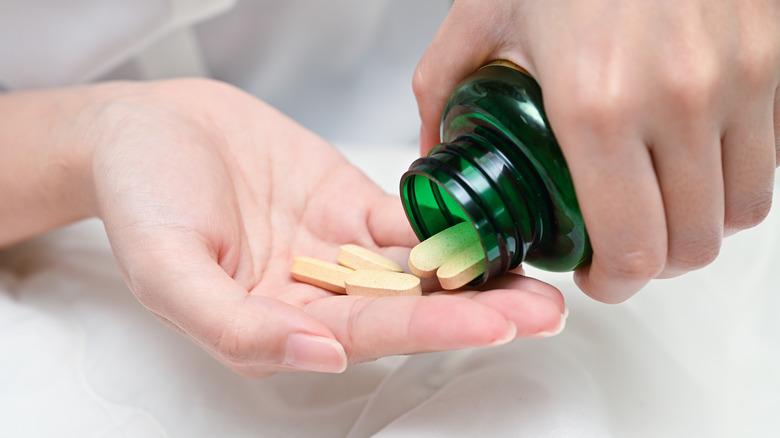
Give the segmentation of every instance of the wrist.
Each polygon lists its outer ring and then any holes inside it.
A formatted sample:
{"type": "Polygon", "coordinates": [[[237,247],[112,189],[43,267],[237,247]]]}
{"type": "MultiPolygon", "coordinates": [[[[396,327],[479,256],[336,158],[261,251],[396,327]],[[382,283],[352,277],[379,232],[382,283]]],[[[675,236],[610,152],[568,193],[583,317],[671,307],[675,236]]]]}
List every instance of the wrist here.
{"type": "Polygon", "coordinates": [[[101,100],[108,91],[101,86],[86,86],[72,88],[16,92],[0,95],[0,113],[5,114],[0,124],[0,156],[5,157],[0,164],[0,245],[4,245],[95,215],[94,185],[92,181],[92,157],[96,143],[95,117],[101,100]]]}

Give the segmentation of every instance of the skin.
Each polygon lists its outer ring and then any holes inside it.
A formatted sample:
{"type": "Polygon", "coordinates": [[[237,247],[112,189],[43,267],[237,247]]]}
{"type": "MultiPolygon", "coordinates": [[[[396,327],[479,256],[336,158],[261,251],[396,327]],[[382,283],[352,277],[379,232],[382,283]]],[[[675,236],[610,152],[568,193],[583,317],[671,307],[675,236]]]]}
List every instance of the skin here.
{"type": "Polygon", "coordinates": [[[386,356],[504,344],[518,337],[546,336],[562,328],[563,298],[556,288],[523,276],[507,276],[487,291],[435,292],[427,296],[378,298],[341,296],[290,279],[289,269],[293,256],[304,255],[334,261],[341,244],[353,243],[380,251],[403,265],[415,240],[397,197],[386,194],[326,142],[257,99],[230,86],[210,80],[186,79],[143,83],[110,83],[72,88],[11,93],[0,96],[0,157],[0,247],[83,218],[96,216],[103,220],[115,257],[133,295],[159,319],[192,340],[234,371],[249,377],[264,377],[280,371],[342,372],[347,365],[386,356]]]}
{"type": "Polygon", "coordinates": [[[780,3],[776,0],[703,0],[681,1],[565,0],[497,0],[488,8],[477,0],[457,0],[418,66],[413,83],[422,119],[421,148],[424,154],[438,142],[438,127],[443,106],[455,84],[492,59],[507,59],[531,72],[543,88],[546,111],[569,167],[594,250],[593,263],[574,274],[580,289],[599,301],[614,303],[628,299],[652,279],[676,276],[707,265],[717,257],[723,237],[760,223],[770,210],[774,177],[780,154],[780,94],[780,3]]]}

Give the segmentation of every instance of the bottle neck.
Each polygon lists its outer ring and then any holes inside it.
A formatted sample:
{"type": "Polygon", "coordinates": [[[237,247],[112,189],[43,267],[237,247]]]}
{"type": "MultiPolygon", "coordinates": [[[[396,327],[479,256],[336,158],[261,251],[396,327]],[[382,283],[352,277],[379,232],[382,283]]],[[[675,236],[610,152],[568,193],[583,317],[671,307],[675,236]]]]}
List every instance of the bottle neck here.
{"type": "Polygon", "coordinates": [[[474,227],[480,238],[485,253],[486,273],[472,284],[479,284],[518,266],[524,261],[527,252],[542,240],[542,235],[546,204],[538,201],[538,194],[542,189],[536,178],[517,160],[510,161],[502,151],[500,139],[488,138],[473,133],[460,136],[450,142],[439,145],[426,157],[416,160],[402,178],[401,191],[405,209],[410,222],[419,238],[423,240],[442,230],[462,221],[469,221],[474,227]]]}

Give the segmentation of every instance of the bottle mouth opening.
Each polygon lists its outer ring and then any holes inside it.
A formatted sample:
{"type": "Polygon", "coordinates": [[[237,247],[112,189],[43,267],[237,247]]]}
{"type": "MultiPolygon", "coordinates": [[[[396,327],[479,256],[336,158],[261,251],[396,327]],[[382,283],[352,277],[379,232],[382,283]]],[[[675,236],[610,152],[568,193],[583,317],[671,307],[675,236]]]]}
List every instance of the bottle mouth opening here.
{"type": "Polygon", "coordinates": [[[411,171],[405,175],[402,190],[410,195],[404,197],[405,209],[416,233],[420,239],[424,240],[444,230],[466,220],[474,226],[474,221],[468,216],[463,207],[441,184],[425,175],[411,171]]]}
{"type": "Polygon", "coordinates": [[[422,241],[445,229],[465,221],[471,224],[479,238],[485,257],[485,272],[468,284],[472,286],[481,285],[491,278],[506,272],[511,258],[508,254],[506,242],[486,211],[486,207],[478,204],[479,197],[468,182],[450,168],[437,160],[427,157],[418,159],[401,178],[401,190],[403,205],[408,219],[417,236],[422,241]]]}

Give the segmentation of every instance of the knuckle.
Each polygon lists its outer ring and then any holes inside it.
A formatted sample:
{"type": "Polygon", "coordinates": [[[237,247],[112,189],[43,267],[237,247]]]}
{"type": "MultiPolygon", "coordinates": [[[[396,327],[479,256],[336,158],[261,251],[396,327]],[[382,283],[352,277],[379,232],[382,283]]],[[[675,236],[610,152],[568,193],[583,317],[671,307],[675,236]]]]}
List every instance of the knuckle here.
{"type": "Polygon", "coordinates": [[[620,102],[613,96],[590,97],[578,99],[576,107],[582,121],[588,124],[594,130],[598,132],[607,131],[612,124],[614,124],[618,117],[622,112],[620,102]]]}
{"type": "Polygon", "coordinates": [[[739,74],[741,78],[741,82],[750,89],[761,90],[770,82],[773,73],[779,61],[775,53],[758,48],[750,48],[742,51],[739,56],[738,64],[739,74]]]}
{"type": "Polygon", "coordinates": [[[670,72],[666,75],[665,84],[667,95],[671,98],[671,102],[681,111],[701,111],[711,106],[717,93],[720,80],[720,70],[715,60],[700,60],[680,64],[673,67],[670,72]]]}
{"type": "Polygon", "coordinates": [[[676,271],[686,272],[701,268],[710,264],[716,259],[720,251],[721,243],[721,238],[716,236],[709,238],[704,238],[677,243],[671,246],[668,257],[667,268],[676,271]]]}
{"type": "Polygon", "coordinates": [[[414,73],[412,81],[412,91],[417,102],[420,113],[424,121],[426,117],[432,117],[435,110],[441,111],[452,90],[442,84],[446,83],[439,74],[438,78],[434,69],[429,67],[432,65],[424,58],[417,66],[414,73]]]}
{"type": "Polygon", "coordinates": [[[221,361],[229,365],[244,365],[252,363],[257,357],[259,353],[258,346],[254,341],[254,337],[250,335],[250,327],[239,320],[233,320],[225,322],[216,330],[213,342],[215,354],[221,361]]]}
{"type": "Polygon", "coordinates": [[[768,215],[772,206],[772,198],[771,193],[763,193],[747,199],[743,199],[737,202],[736,205],[729,205],[726,210],[725,227],[729,230],[734,230],[736,231],[751,228],[761,223],[768,215]]]}
{"type": "Polygon", "coordinates": [[[427,83],[425,82],[426,74],[426,69],[423,58],[418,64],[415,69],[412,80],[412,89],[413,93],[418,100],[424,97],[427,91],[427,83]]]}
{"type": "Polygon", "coordinates": [[[659,247],[648,245],[635,248],[630,248],[620,253],[619,256],[613,257],[607,261],[607,266],[615,277],[623,279],[633,280],[648,279],[655,278],[662,270],[664,266],[666,256],[665,252],[659,247]]]}
{"type": "Polygon", "coordinates": [[[583,84],[582,86],[576,86],[569,99],[560,99],[567,103],[559,109],[567,123],[582,127],[587,131],[600,135],[612,136],[624,126],[629,121],[632,114],[632,102],[629,94],[621,89],[619,85],[601,88],[583,84]]]}
{"type": "Polygon", "coordinates": [[[749,87],[763,89],[776,73],[778,64],[780,64],[780,54],[776,39],[767,38],[764,30],[768,27],[770,28],[775,25],[770,23],[762,24],[749,31],[740,39],[736,59],[736,67],[742,83],[749,87]]]}

